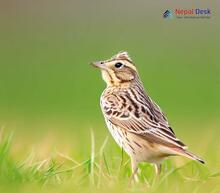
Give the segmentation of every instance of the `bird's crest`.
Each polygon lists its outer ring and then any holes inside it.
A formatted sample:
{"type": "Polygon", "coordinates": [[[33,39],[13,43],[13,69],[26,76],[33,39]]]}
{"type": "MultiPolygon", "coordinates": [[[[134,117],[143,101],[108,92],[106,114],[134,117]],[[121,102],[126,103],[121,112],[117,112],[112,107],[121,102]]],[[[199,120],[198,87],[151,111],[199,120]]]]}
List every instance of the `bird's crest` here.
{"type": "Polygon", "coordinates": [[[120,52],[113,56],[111,59],[116,60],[129,60],[127,61],[132,62],[132,60],[128,54],[128,52],[124,51],[120,51],[120,52]]]}

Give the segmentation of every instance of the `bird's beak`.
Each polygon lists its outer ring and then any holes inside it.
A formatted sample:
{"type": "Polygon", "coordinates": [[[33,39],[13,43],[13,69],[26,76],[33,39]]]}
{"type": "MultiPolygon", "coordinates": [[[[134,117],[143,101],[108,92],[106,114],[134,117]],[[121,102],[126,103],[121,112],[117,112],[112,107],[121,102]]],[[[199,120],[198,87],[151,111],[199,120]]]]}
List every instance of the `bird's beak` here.
{"type": "Polygon", "coordinates": [[[105,69],[106,67],[105,63],[102,61],[98,61],[96,62],[92,62],[91,65],[97,68],[101,69],[105,69]]]}

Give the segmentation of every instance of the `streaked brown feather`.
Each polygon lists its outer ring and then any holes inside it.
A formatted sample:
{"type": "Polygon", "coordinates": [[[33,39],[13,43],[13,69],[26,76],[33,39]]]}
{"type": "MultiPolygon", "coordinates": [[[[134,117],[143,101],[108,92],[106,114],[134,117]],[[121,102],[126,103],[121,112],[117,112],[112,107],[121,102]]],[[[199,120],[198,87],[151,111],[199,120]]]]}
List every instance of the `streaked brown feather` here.
{"type": "Polygon", "coordinates": [[[167,120],[165,116],[159,107],[144,93],[143,88],[134,86],[130,88],[116,89],[118,90],[108,88],[108,90],[103,93],[102,97],[101,104],[105,117],[113,124],[120,128],[133,133],[149,141],[171,147],[175,147],[186,148],[185,144],[184,144],[178,139],[176,137],[167,120]],[[112,113],[111,114],[105,109],[110,109],[112,113]],[[139,91],[143,94],[137,95],[139,91]],[[138,89],[138,91],[134,89],[138,89]]]}

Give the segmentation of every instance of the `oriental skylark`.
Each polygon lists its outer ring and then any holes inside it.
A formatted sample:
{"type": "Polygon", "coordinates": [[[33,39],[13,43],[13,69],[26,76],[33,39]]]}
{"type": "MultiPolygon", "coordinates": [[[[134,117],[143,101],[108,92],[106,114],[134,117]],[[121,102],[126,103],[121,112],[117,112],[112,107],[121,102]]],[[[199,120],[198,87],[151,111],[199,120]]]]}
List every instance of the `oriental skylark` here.
{"type": "Polygon", "coordinates": [[[132,177],[136,177],[139,162],[147,162],[154,163],[156,167],[156,173],[159,174],[161,170],[161,162],[169,156],[178,155],[184,156],[197,161],[204,163],[202,159],[198,157],[194,154],[186,150],[187,146],[177,138],[168,121],[161,109],[148,95],[139,77],[137,69],[127,52],[120,52],[108,60],[93,62],[92,65],[100,69],[102,74],[102,77],[107,84],[107,87],[101,95],[101,107],[108,129],[117,143],[131,158],[132,172],[132,177]]]}

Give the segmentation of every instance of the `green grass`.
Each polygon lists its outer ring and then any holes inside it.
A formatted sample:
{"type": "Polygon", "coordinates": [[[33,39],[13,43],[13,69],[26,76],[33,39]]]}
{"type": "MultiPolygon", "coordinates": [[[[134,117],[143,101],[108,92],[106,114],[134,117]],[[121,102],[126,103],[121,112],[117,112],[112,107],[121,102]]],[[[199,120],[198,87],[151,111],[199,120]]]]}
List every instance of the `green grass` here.
{"type": "MultiPolygon", "coordinates": [[[[220,191],[219,183],[220,175],[220,170],[210,171],[206,165],[202,165],[196,162],[187,160],[183,158],[176,158],[164,161],[161,175],[159,181],[155,178],[154,167],[150,164],[144,163],[139,165],[139,178],[140,182],[134,184],[130,184],[130,177],[131,172],[129,159],[124,152],[119,150],[115,151],[107,137],[97,148],[96,145],[95,133],[91,132],[91,138],[88,144],[89,152],[86,159],[77,160],[72,156],[54,150],[51,156],[43,155],[47,158],[41,160],[37,159],[37,151],[26,152],[27,154],[20,160],[13,152],[13,133],[3,135],[1,131],[0,152],[0,192],[51,192],[116,192],[165,192],[191,192],[195,193],[200,192],[209,192],[216,193],[220,191]],[[112,149],[114,152],[114,156],[109,153],[112,149]]],[[[42,152],[42,149],[37,150],[42,152]]]]}

